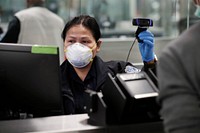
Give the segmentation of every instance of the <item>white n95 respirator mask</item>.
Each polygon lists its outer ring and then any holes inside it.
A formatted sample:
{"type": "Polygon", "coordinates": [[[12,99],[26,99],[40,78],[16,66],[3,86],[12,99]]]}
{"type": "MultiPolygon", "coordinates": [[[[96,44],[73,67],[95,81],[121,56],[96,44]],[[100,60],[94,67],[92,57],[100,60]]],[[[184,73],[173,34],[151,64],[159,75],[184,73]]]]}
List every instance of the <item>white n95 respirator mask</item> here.
{"type": "Polygon", "coordinates": [[[91,49],[88,47],[80,43],[75,43],[73,44],[68,46],[66,50],[66,54],[65,52],[67,58],[70,63],[71,64],[75,67],[78,68],[82,68],[88,65],[93,59],[92,60],[93,55],[92,53],[92,49],[91,49]]]}

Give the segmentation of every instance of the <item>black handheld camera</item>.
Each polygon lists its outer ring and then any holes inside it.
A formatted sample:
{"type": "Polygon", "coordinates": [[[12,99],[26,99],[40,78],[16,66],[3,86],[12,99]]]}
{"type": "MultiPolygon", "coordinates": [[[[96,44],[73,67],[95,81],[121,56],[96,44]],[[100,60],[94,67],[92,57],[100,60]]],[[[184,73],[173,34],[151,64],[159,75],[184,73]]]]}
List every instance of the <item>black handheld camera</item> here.
{"type": "Polygon", "coordinates": [[[135,33],[136,35],[136,39],[137,37],[138,42],[142,42],[142,40],[140,40],[138,36],[140,32],[147,30],[148,27],[152,27],[153,25],[153,20],[145,18],[136,18],[132,20],[133,27],[134,26],[138,26],[138,27],[135,33]]]}

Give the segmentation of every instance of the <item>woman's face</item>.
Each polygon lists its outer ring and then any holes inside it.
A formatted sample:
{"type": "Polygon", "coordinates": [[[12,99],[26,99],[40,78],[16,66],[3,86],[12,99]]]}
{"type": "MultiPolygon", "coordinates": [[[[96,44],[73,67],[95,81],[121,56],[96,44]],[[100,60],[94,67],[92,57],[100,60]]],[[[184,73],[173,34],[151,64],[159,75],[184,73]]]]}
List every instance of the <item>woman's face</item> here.
{"type": "Polygon", "coordinates": [[[96,41],[92,34],[90,30],[86,29],[83,25],[79,24],[81,25],[77,25],[73,26],[67,31],[65,40],[64,44],[64,48],[65,50],[68,46],[78,42],[79,43],[80,43],[90,48],[91,49],[93,49],[93,57],[95,57],[97,52],[100,51],[100,45],[101,41],[96,42],[96,41]],[[98,42],[98,46],[97,44],[98,42]]]}

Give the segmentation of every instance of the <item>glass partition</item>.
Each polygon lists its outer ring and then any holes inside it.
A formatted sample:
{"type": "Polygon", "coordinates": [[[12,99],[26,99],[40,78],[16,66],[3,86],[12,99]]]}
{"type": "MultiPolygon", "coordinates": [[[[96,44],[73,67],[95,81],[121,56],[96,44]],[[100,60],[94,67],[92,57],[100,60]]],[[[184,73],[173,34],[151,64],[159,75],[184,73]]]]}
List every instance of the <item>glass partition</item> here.
{"type": "MultiPolygon", "coordinates": [[[[193,15],[196,8],[192,2],[192,0],[46,0],[46,7],[54,12],[63,18],[67,22],[71,18],[77,15],[82,14],[88,14],[95,17],[99,23],[102,33],[102,38],[117,38],[132,37],[137,27],[132,25],[132,18],[149,18],[153,20],[154,26],[149,29],[154,33],[155,37],[175,37],[177,36],[186,29],[192,24],[199,20],[193,15]]],[[[0,27],[2,27],[4,33],[6,32],[7,24],[11,20],[13,15],[18,11],[26,8],[25,0],[15,1],[17,0],[0,0],[0,27]]]]}

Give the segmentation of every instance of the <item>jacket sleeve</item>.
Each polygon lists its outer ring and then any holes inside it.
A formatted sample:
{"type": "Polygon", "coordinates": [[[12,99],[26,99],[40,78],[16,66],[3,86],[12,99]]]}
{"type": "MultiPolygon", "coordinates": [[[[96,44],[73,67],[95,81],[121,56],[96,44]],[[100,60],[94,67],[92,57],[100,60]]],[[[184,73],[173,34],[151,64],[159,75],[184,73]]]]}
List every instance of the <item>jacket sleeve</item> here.
{"type": "Polygon", "coordinates": [[[63,101],[64,111],[65,115],[74,114],[75,112],[75,107],[73,97],[73,95],[70,89],[64,89],[66,90],[62,89],[63,97],[63,101]]]}
{"type": "Polygon", "coordinates": [[[14,17],[12,21],[11,20],[8,26],[8,29],[4,36],[2,38],[0,42],[7,43],[16,43],[18,42],[18,38],[20,31],[20,22],[18,18],[16,17],[14,17]]]}
{"type": "MultiPolygon", "coordinates": [[[[140,69],[133,65],[132,63],[123,61],[108,61],[110,62],[106,62],[106,63],[108,67],[110,71],[111,70],[113,76],[113,74],[116,75],[118,73],[130,73],[128,72],[127,72],[127,68],[130,67],[132,67],[132,72],[129,72],[132,73],[140,71],[140,69]]],[[[144,65],[141,70],[147,72],[148,73],[150,69],[156,76],[156,72],[157,62],[156,62],[152,64],[148,64],[144,62],[144,65]]]]}
{"type": "Polygon", "coordinates": [[[108,67],[112,75],[113,76],[114,76],[118,73],[127,73],[126,68],[127,70],[127,66],[133,68],[132,70],[134,71],[138,71],[140,70],[136,68],[132,63],[123,61],[108,61],[110,62],[106,62],[106,64],[108,67]]]}
{"type": "Polygon", "coordinates": [[[65,61],[60,67],[61,79],[62,93],[63,101],[64,113],[65,115],[74,114],[75,112],[75,107],[74,103],[73,94],[71,90],[70,88],[69,90],[69,83],[67,82],[68,80],[66,76],[67,72],[66,73],[67,69],[65,61]]]}

